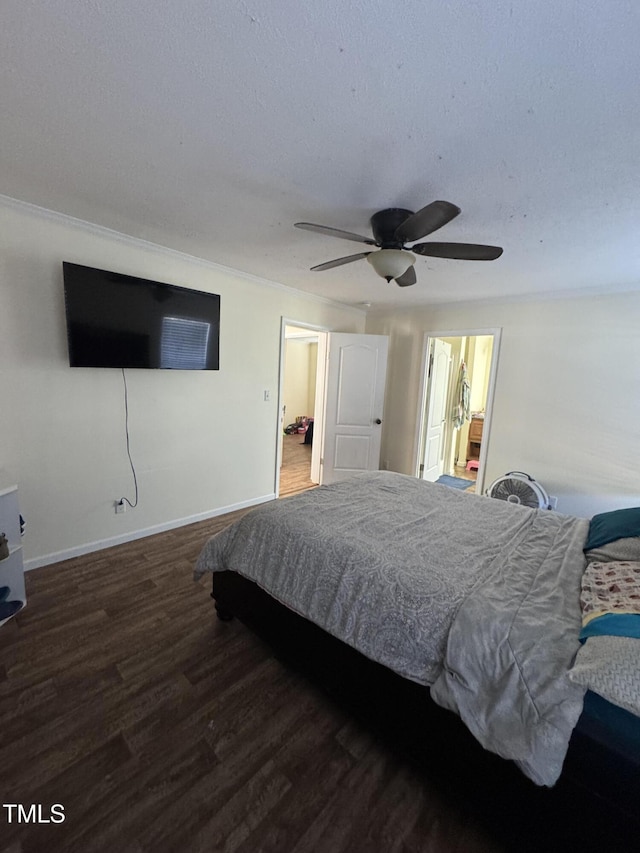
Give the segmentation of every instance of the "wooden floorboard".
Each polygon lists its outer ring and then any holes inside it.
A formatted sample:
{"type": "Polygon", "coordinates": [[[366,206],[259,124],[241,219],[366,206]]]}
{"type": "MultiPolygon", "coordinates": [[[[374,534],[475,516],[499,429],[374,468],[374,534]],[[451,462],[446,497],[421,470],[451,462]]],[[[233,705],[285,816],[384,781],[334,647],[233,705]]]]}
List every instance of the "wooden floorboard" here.
{"type": "Polygon", "coordinates": [[[310,480],[312,446],[304,443],[305,436],[300,434],[283,435],[282,454],[282,463],[280,474],[279,497],[286,497],[317,486],[310,480]]]}
{"type": "Polygon", "coordinates": [[[208,851],[294,853],[376,853],[425,851],[479,853],[501,849],[494,839],[465,812],[463,805],[449,800],[306,679],[276,659],[269,648],[239,622],[222,623],[215,617],[208,582],[193,582],[193,563],[208,537],[248,511],[244,510],[27,573],[28,607],[0,630],[0,777],[2,803],[41,804],[45,818],[52,804],[63,804],[66,820],[60,824],[8,824],[6,808],[0,816],[0,850],[16,853],[103,853],[159,853],[208,851]]]}

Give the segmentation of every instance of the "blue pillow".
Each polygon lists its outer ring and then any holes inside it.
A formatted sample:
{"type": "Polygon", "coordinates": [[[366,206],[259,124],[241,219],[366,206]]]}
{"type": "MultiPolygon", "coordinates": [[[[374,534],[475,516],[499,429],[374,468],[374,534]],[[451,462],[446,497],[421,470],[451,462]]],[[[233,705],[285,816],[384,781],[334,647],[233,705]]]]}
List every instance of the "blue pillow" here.
{"type": "Polygon", "coordinates": [[[640,536],[640,507],[635,507],[598,514],[591,519],[588,537],[584,550],[594,549],[619,539],[640,536]]]}

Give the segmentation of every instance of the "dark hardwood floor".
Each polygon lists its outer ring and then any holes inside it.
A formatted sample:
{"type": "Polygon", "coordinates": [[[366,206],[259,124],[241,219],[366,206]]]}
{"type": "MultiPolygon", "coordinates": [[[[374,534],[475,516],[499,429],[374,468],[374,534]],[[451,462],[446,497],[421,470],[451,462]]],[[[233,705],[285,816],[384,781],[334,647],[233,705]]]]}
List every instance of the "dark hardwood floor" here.
{"type": "Polygon", "coordinates": [[[10,824],[6,807],[0,815],[0,850],[16,853],[113,851],[119,853],[215,851],[305,853],[448,851],[462,853],[500,850],[500,846],[465,812],[464,804],[450,800],[302,676],[279,661],[267,646],[237,620],[223,624],[215,616],[208,582],[192,582],[193,563],[207,538],[246,511],[242,511],[36,570],[27,574],[28,607],[0,630],[0,783],[3,804],[40,805],[42,818],[49,818],[52,803],[64,806],[64,823],[18,823],[16,809],[10,824]]]}

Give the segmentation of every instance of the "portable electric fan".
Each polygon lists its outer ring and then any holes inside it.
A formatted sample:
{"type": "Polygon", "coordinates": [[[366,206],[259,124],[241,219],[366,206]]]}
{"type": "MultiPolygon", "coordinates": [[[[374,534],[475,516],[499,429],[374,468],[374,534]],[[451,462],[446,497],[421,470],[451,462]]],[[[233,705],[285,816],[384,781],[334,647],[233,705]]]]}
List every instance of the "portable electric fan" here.
{"type": "Polygon", "coordinates": [[[551,509],[551,503],[547,492],[531,476],[523,472],[512,471],[494,481],[486,492],[486,496],[536,509],[551,509]]]}

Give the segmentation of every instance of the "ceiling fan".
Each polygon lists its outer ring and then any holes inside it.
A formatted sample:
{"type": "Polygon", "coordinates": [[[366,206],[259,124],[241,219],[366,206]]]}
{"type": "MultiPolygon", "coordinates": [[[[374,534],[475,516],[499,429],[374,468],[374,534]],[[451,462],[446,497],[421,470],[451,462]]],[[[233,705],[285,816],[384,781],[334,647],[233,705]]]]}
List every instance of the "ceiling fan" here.
{"type": "Polygon", "coordinates": [[[389,282],[393,280],[401,287],[415,284],[417,280],[414,265],[416,258],[413,253],[426,256],[467,260],[495,260],[504,252],[501,247],[474,244],[433,242],[417,243],[408,250],[406,244],[419,240],[447,224],[461,212],[460,208],[450,202],[438,200],[431,203],[417,212],[399,208],[384,209],[374,214],[370,220],[373,238],[366,237],[336,228],[305,222],[294,223],[296,227],[378,247],[377,251],[363,252],[343,257],[312,267],[311,271],[321,271],[366,258],[378,274],[389,282]]]}

